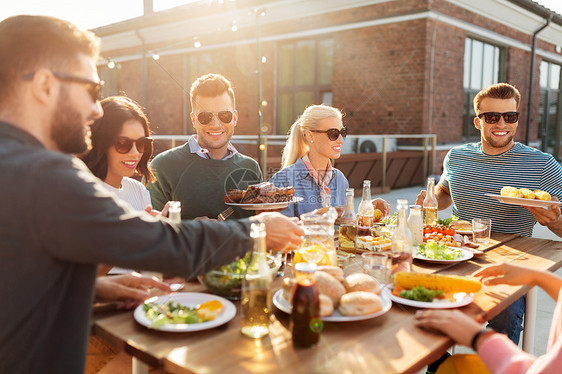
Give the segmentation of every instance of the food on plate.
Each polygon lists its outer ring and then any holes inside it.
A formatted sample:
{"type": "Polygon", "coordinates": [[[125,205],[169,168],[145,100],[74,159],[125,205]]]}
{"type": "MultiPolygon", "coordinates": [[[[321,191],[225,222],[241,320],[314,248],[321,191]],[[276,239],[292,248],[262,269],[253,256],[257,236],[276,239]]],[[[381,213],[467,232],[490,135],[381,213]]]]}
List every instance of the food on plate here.
{"type": "Polygon", "coordinates": [[[346,292],[364,291],[366,292],[377,293],[377,294],[381,292],[381,288],[375,279],[371,276],[367,274],[361,273],[353,273],[344,278],[343,285],[345,288],[346,292]]]}
{"type": "Polygon", "coordinates": [[[460,258],[462,255],[462,251],[457,248],[449,247],[448,245],[433,241],[434,240],[430,240],[425,244],[420,244],[418,247],[418,253],[425,257],[430,259],[443,260],[454,260],[460,258]]]}
{"type": "Polygon", "coordinates": [[[385,225],[388,226],[393,226],[397,224],[398,217],[396,211],[394,214],[390,215],[388,215],[380,220],[380,223],[385,225]]]}
{"type": "Polygon", "coordinates": [[[435,225],[437,226],[426,225],[423,230],[423,242],[427,242],[431,240],[443,244],[453,247],[461,247],[461,241],[455,239],[456,232],[454,228],[443,225],[435,225]]]}
{"type": "Polygon", "coordinates": [[[283,295],[286,300],[292,300],[296,287],[297,282],[295,278],[287,277],[283,279],[282,285],[283,295]]]}
{"type": "Polygon", "coordinates": [[[386,251],[391,249],[391,239],[386,236],[366,236],[362,237],[357,237],[357,249],[361,250],[374,251],[378,249],[386,251]]]}
{"type": "Polygon", "coordinates": [[[335,306],[339,305],[340,298],[344,295],[346,291],[343,285],[335,278],[329,274],[324,272],[315,272],[316,287],[319,293],[323,294],[329,297],[332,301],[335,306]]]}
{"type": "Polygon", "coordinates": [[[201,321],[210,321],[214,320],[219,313],[223,311],[223,306],[221,302],[217,300],[211,300],[198,305],[196,308],[197,315],[201,321]]]}
{"type": "Polygon", "coordinates": [[[339,311],[342,315],[351,316],[365,315],[377,312],[382,309],[382,301],[380,297],[374,293],[362,291],[355,291],[343,295],[340,301],[339,311]]]}
{"type": "Polygon", "coordinates": [[[376,208],[374,209],[373,222],[378,222],[383,218],[383,214],[381,210],[376,208]]]}
{"type": "Polygon", "coordinates": [[[540,200],[549,201],[551,200],[551,196],[548,192],[540,190],[534,190],[533,193],[534,191],[535,198],[540,200]]]}
{"type": "Polygon", "coordinates": [[[214,320],[218,314],[222,311],[223,307],[219,300],[211,300],[195,307],[190,307],[170,300],[167,304],[163,304],[152,302],[145,302],[142,309],[145,311],[147,319],[151,321],[154,327],[159,327],[166,324],[188,324],[199,323],[214,320]]]}
{"type": "Polygon", "coordinates": [[[522,198],[531,199],[535,199],[547,201],[551,201],[551,195],[547,192],[542,190],[536,189],[532,191],[532,190],[525,188],[520,189],[515,187],[509,186],[504,186],[500,191],[500,195],[506,197],[522,198]]]}
{"type": "Polygon", "coordinates": [[[443,291],[439,290],[431,290],[421,286],[417,286],[409,290],[401,290],[398,294],[398,296],[404,298],[417,301],[428,302],[432,302],[434,298],[437,298],[443,296],[443,291]]]}
{"type": "Polygon", "coordinates": [[[344,273],[342,269],[337,266],[327,265],[323,265],[325,266],[319,266],[316,271],[321,271],[329,274],[335,278],[340,282],[343,282],[344,278],[344,273]]]}
{"type": "Polygon", "coordinates": [[[294,186],[282,187],[276,187],[270,182],[262,182],[262,183],[251,185],[245,190],[239,190],[235,189],[227,190],[224,198],[224,202],[231,203],[251,204],[266,203],[273,203],[291,201],[294,191],[294,186]]]}
{"type": "Polygon", "coordinates": [[[324,317],[328,316],[332,314],[334,310],[334,305],[331,299],[327,296],[323,294],[319,294],[320,313],[320,317],[324,317]]]}
{"type": "Polygon", "coordinates": [[[451,215],[451,217],[444,219],[438,219],[436,223],[438,224],[436,225],[441,225],[449,227],[451,227],[453,222],[455,222],[459,219],[455,215],[451,215]]]}
{"type": "Polygon", "coordinates": [[[521,191],[517,188],[509,186],[504,186],[500,191],[500,195],[506,197],[522,198],[522,194],[521,191]]]}
{"type": "Polygon", "coordinates": [[[455,229],[455,231],[461,230],[462,231],[472,231],[472,224],[470,221],[462,220],[455,220],[457,221],[453,221],[450,223],[450,227],[455,229]]]}
{"type": "Polygon", "coordinates": [[[395,285],[397,285],[404,289],[412,289],[417,286],[421,286],[433,290],[440,290],[447,293],[452,293],[463,292],[470,293],[479,291],[482,286],[481,282],[475,279],[466,277],[452,275],[426,274],[407,272],[398,272],[394,275],[395,279],[395,285]]]}

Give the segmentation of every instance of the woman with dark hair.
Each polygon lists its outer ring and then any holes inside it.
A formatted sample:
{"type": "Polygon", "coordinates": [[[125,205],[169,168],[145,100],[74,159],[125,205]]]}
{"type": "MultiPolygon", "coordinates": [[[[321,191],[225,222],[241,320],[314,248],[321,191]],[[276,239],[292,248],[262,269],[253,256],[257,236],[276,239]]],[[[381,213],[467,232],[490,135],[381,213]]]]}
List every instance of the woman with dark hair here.
{"type": "Polygon", "coordinates": [[[144,183],[154,182],[155,178],[148,165],[153,151],[152,141],[150,134],[149,121],[138,104],[131,99],[124,96],[113,96],[101,100],[104,116],[95,121],[91,128],[92,149],[80,157],[94,174],[103,181],[108,189],[116,193],[119,198],[127,202],[135,209],[151,211],[151,202],[149,193],[144,185],[131,177],[137,172],[143,179],[144,183]]]}

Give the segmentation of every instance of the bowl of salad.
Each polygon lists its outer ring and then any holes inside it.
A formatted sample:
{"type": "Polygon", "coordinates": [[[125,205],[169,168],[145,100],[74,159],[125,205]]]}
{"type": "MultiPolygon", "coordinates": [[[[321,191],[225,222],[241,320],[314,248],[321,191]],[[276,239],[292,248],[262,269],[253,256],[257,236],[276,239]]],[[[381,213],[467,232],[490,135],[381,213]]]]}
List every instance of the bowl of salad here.
{"type": "MultiPolygon", "coordinates": [[[[226,298],[232,300],[239,300],[241,297],[242,285],[242,281],[250,265],[251,252],[248,252],[243,258],[208,272],[204,275],[198,277],[199,282],[205,286],[212,293],[226,298]]],[[[268,256],[267,260],[273,278],[281,266],[281,260],[274,256],[268,256]]]]}

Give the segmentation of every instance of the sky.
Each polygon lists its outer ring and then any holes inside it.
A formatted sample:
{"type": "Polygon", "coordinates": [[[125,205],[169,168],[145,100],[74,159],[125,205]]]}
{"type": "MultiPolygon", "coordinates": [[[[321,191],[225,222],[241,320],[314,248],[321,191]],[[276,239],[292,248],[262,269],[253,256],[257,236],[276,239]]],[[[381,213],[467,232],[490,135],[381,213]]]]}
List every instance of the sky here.
{"type": "MultiPolygon", "coordinates": [[[[22,14],[37,14],[53,16],[67,20],[75,24],[81,28],[93,28],[140,16],[143,14],[143,0],[0,0],[0,20],[13,15],[22,14]]],[[[154,0],[154,10],[157,11],[180,5],[195,0],[154,0]]],[[[562,15],[562,0],[535,0],[546,7],[562,15]]],[[[232,0],[206,0],[219,2],[232,0]]]]}

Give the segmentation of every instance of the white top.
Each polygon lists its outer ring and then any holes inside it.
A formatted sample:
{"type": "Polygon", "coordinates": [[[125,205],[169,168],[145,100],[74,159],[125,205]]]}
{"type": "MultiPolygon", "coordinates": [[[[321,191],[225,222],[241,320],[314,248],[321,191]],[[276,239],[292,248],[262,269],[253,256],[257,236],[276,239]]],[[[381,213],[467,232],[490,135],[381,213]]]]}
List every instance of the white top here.
{"type": "Polygon", "coordinates": [[[143,184],[136,180],[128,177],[124,177],[121,184],[121,188],[116,188],[104,182],[105,187],[109,190],[115,193],[119,199],[123,200],[130,204],[135,210],[143,210],[147,205],[151,205],[151,201],[149,192],[143,184]]]}

